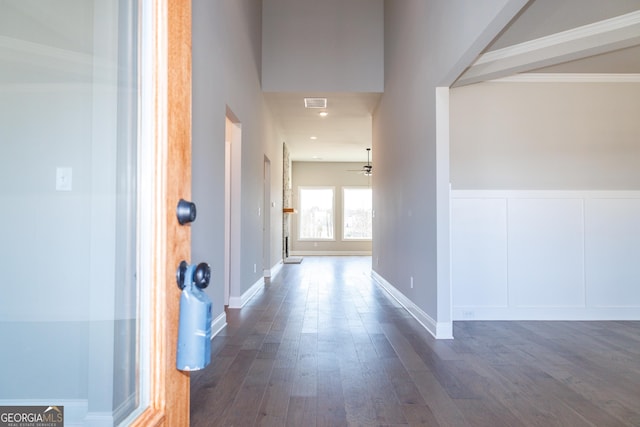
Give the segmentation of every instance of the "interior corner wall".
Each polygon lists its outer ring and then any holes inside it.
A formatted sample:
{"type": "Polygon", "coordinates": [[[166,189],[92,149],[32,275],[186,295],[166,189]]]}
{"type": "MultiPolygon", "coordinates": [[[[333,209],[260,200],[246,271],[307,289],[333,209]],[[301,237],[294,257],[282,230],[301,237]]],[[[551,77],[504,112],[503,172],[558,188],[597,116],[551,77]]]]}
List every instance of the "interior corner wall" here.
{"type": "Polygon", "coordinates": [[[271,257],[277,257],[281,252],[279,216],[282,210],[281,191],[282,174],[279,160],[282,148],[263,97],[260,84],[262,3],[250,0],[219,1],[194,0],[192,24],[193,94],[192,189],[193,201],[198,205],[198,217],[192,226],[192,262],[209,262],[212,268],[212,285],[206,289],[213,301],[213,319],[224,313],[224,209],[225,151],[225,120],[227,109],[233,111],[242,129],[241,179],[240,210],[232,213],[233,221],[240,221],[241,235],[239,241],[241,257],[239,261],[238,287],[231,290],[233,298],[239,298],[262,279],[263,251],[262,241],[263,173],[265,155],[271,160],[272,200],[274,204],[271,214],[272,225],[271,238],[279,240],[271,248],[271,257]]]}
{"type": "Polygon", "coordinates": [[[438,191],[448,191],[449,183],[437,178],[436,147],[436,87],[450,85],[456,77],[500,31],[527,2],[523,0],[495,0],[479,2],[471,0],[448,2],[433,0],[387,0],[384,5],[385,37],[385,84],[384,93],[373,117],[373,149],[377,153],[376,172],[374,179],[374,224],[373,265],[374,271],[414,305],[414,312],[421,313],[426,327],[436,336],[441,323],[451,325],[451,304],[438,304],[438,292],[450,292],[450,284],[437,282],[438,255],[436,198],[438,191]]]}
{"type": "Polygon", "coordinates": [[[383,0],[263,0],[263,34],[262,77],[263,89],[268,92],[306,91],[337,92],[382,92],[384,67],[383,60],[383,0]]]}

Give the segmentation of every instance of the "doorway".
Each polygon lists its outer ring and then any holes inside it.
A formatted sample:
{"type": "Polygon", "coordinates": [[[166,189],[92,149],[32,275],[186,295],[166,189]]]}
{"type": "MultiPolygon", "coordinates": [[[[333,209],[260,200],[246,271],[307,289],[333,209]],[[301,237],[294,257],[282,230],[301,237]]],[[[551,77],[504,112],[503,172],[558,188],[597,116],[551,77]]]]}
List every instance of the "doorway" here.
{"type": "Polygon", "coordinates": [[[268,157],[264,157],[263,184],[263,264],[263,277],[271,277],[271,257],[270,253],[271,239],[271,177],[271,163],[268,157]]]}
{"type": "Polygon", "coordinates": [[[227,108],[225,120],[225,183],[224,234],[225,238],[224,261],[224,306],[233,306],[230,302],[234,296],[240,296],[240,214],[241,146],[242,137],[241,124],[231,110],[227,108]]]}

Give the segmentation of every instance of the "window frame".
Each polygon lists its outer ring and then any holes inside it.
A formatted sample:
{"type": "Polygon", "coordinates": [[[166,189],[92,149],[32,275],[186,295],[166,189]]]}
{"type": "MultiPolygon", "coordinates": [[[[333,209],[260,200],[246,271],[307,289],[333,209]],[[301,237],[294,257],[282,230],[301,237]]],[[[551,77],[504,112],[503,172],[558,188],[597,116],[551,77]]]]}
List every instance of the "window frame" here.
{"type": "Polygon", "coordinates": [[[298,231],[297,236],[297,240],[303,242],[336,242],[336,190],[335,186],[298,186],[298,199],[297,203],[298,207],[298,218],[297,225],[298,231]],[[303,221],[302,196],[303,190],[330,190],[332,194],[332,238],[305,237],[302,237],[303,221]]]}
{"type": "Polygon", "coordinates": [[[373,220],[372,222],[371,237],[367,238],[349,238],[345,236],[345,227],[347,223],[346,218],[346,198],[345,196],[348,190],[367,190],[371,191],[371,219],[373,219],[373,193],[371,187],[365,186],[342,186],[342,220],[342,241],[349,242],[371,242],[373,239],[373,220]]]}

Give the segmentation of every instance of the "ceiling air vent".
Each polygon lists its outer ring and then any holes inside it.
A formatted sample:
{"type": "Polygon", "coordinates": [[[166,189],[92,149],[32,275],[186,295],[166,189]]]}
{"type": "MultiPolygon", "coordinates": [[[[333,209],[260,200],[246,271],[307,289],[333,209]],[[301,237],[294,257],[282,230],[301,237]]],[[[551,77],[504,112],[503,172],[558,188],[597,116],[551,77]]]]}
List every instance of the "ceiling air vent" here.
{"type": "Polygon", "coordinates": [[[326,108],[327,106],[327,98],[304,98],[305,108],[326,108]]]}

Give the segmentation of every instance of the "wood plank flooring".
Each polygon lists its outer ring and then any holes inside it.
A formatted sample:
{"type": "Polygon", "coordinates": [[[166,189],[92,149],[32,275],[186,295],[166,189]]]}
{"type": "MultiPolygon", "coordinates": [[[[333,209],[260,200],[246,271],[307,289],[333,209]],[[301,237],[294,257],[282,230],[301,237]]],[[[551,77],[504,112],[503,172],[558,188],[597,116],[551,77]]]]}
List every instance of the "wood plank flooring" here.
{"type": "Polygon", "coordinates": [[[437,341],[370,279],[370,257],[306,257],[301,264],[285,265],[279,275],[241,310],[228,310],[228,326],[213,341],[213,361],[207,369],[191,374],[191,426],[488,426],[492,427],[543,426],[640,426],[640,322],[455,322],[453,340],[437,341]]]}

